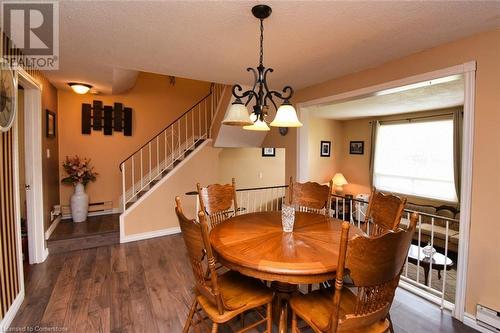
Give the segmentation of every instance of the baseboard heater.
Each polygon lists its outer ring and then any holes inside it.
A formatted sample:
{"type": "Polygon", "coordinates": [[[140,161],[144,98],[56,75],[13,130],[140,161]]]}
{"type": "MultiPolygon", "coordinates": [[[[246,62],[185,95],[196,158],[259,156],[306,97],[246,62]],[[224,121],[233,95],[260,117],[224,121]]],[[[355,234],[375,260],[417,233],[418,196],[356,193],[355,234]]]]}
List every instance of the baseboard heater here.
{"type": "MultiPolygon", "coordinates": [[[[89,203],[89,216],[104,215],[111,214],[115,213],[113,207],[113,202],[111,201],[104,201],[106,202],[101,202],[89,203]]],[[[69,205],[63,205],[61,206],[62,218],[65,219],[70,219],[71,217],[71,209],[69,205]]]]}
{"type": "Polygon", "coordinates": [[[494,331],[500,332],[500,313],[497,311],[479,304],[477,306],[476,320],[478,325],[482,326],[491,330],[494,331]]]}

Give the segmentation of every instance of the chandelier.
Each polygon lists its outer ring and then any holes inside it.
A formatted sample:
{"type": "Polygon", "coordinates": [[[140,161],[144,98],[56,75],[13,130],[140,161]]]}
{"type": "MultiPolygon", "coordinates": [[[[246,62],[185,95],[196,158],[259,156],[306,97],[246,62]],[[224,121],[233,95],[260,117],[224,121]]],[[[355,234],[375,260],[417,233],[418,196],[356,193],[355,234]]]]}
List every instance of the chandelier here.
{"type": "Polygon", "coordinates": [[[274,70],[263,66],[263,43],[264,39],[263,34],[264,30],[263,21],[271,15],[272,9],[266,5],[257,5],[252,8],[253,15],[260,20],[260,52],[259,65],[255,68],[248,67],[247,72],[252,72],[254,76],[254,83],[252,89],[243,92],[243,88],[238,84],[234,85],[232,89],[232,93],[235,99],[221,124],[236,126],[243,126],[244,129],[258,131],[270,131],[266,118],[270,104],[277,110],[275,118],[269,125],[275,127],[285,128],[292,127],[299,127],[303,124],[298,120],[295,108],[291,105],[290,100],[294,92],[292,86],[285,86],[281,92],[270,90],[267,81],[267,75],[274,70]],[[253,108],[253,112],[249,115],[247,107],[252,100],[256,100],[253,108]],[[278,109],[275,99],[279,99],[283,101],[278,109]]]}

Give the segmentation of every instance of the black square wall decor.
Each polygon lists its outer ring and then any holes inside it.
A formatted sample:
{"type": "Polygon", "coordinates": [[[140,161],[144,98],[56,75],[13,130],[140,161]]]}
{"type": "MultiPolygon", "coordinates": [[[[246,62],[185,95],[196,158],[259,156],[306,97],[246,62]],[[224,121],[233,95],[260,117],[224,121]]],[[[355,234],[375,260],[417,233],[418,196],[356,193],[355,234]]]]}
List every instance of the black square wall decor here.
{"type": "Polygon", "coordinates": [[[91,134],[91,130],[103,130],[104,135],[111,135],[115,132],[122,132],[126,136],[132,136],[132,108],[128,107],[124,107],[122,103],[116,103],[112,106],[108,105],[103,105],[103,101],[93,101],[93,104],[83,103],[82,106],[82,134],[91,134]]]}

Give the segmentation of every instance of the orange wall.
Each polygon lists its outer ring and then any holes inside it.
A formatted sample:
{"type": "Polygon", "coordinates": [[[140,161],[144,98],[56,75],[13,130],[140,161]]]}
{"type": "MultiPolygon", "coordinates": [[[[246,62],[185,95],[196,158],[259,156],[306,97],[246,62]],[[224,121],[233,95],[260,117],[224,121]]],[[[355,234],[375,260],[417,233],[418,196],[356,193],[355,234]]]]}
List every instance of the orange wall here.
{"type": "MultiPolygon", "coordinates": [[[[117,95],[78,95],[68,90],[60,90],[58,94],[59,112],[59,157],[61,162],[69,155],[76,155],[91,158],[96,170],[99,174],[96,181],[86,186],[91,202],[113,201],[113,207],[118,208],[120,205],[119,198],[121,194],[121,174],[119,170],[119,163],[146,142],[198,101],[208,94],[210,87],[210,83],[206,82],[177,78],[175,85],[171,85],[167,76],[147,73],[140,73],[135,86],[128,92],[117,95]],[[133,109],[133,135],[129,137],[120,132],[115,132],[110,136],[104,136],[102,131],[94,131],[89,135],[81,135],[81,103],[92,103],[93,99],[103,101],[104,105],[111,105],[115,102],[120,102],[133,109]]],[[[61,185],[60,190],[61,204],[67,205],[73,190],[71,186],[61,185]]],[[[62,179],[65,175],[64,171],[60,165],[58,178],[62,179]]]]}
{"type": "Polygon", "coordinates": [[[313,118],[309,118],[309,128],[314,129],[309,132],[308,141],[308,164],[309,168],[308,173],[308,180],[323,183],[328,183],[332,178],[336,171],[341,169],[342,157],[343,155],[341,141],[338,139],[342,137],[342,125],[340,121],[327,119],[313,118]],[[321,141],[331,141],[331,146],[330,157],[324,157],[320,156],[320,149],[321,141]]]}
{"type": "Polygon", "coordinates": [[[58,144],[59,140],[58,127],[59,123],[58,104],[58,93],[56,88],[47,80],[42,76],[38,76],[37,81],[42,85],[42,161],[43,183],[44,229],[47,230],[51,223],[50,214],[54,205],[58,205],[60,201],[59,194],[59,176],[58,178],[59,159],[58,144]],[[56,113],[56,138],[46,138],[46,109],[56,113]],[[50,157],[47,157],[47,150],[50,150],[50,157]]]}
{"type": "MultiPolygon", "coordinates": [[[[500,195],[500,176],[498,169],[500,162],[500,150],[498,146],[500,135],[498,128],[500,121],[500,91],[499,87],[500,67],[500,29],[494,30],[442,45],[369,69],[325,82],[298,91],[294,102],[302,102],[358,89],[418,74],[432,71],[475,60],[477,64],[476,81],[474,139],[473,180],[468,276],[466,295],[466,311],[475,314],[475,304],[480,303],[500,310],[500,291],[498,284],[500,273],[498,242],[500,238],[500,229],[493,210],[500,195]]],[[[280,137],[274,129],[263,142],[265,146],[287,147],[287,173],[296,174],[296,131],[291,130],[286,137],[280,137]]]]}
{"type": "Polygon", "coordinates": [[[220,149],[212,147],[212,142],[209,140],[199,147],[198,151],[189,155],[185,160],[157,184],[155,190],[149,192],[140,199],[141,203],[128,209],[121,217],[124,236],[136,236],[142,234],[146,234],[172,228],[179,228],[178,220],[175,213],[175,197],[179,196],[181,199],[183,211],[188,218],[196,218],[196,204],[197,196],[189,195],[185,195],[186,192],[196,190],[196,183],[205,184],[209,184],[216,183],[218,178],[218,162],[220,149]]]}

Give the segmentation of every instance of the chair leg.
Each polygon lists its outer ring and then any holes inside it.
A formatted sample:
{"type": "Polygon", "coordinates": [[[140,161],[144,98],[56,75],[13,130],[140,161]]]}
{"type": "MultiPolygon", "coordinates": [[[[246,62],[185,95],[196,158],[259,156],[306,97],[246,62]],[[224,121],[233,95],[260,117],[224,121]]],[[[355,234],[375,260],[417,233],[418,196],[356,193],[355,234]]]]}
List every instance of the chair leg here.
{"type": "Polygon", "coordinates": [[[387,318],[389,322],[389,327],[390,333],[394,333],[393,325],[390,315],[390,313],[388,313],[387,316],[387,318]]]}
{"type": "Polygon", "coordinates": [[[297,319],[296,314],[293,310],[292,312],[292,333],[296,333],[298,332],[297,327],[297,319]]]}
{"type": "Polygon", "coordinates": [[[267,328],[266,333],[272,333],[272,302],[268,303],[266,308],[267,316],[267,328]]]}
{"type": "Polygon", "coordinates": [[[312,284],[309,284],[308,287],[308,293],[311,293],[312,291],[312,284]]]}
{"type": "Polygon", "coordinates": [[[213,323],[212,327],[212,331],[210,332],[214,333],[217,333],[218,331],[218,325],[217,323],[213,323]]]}
{"type": "Polygon", "coordinates": [[[244,326],[244,313],[241,313],[240,316],[240,324],[243,329],[244,326]]]}
{"type": "Polygon", "coordinates": [[[189,313],[187,318],[183,329],[183,333],[188,333],[191,326],[194,315],[197,305],[197,301],[196,296],[190,308],[189,313]]]}

